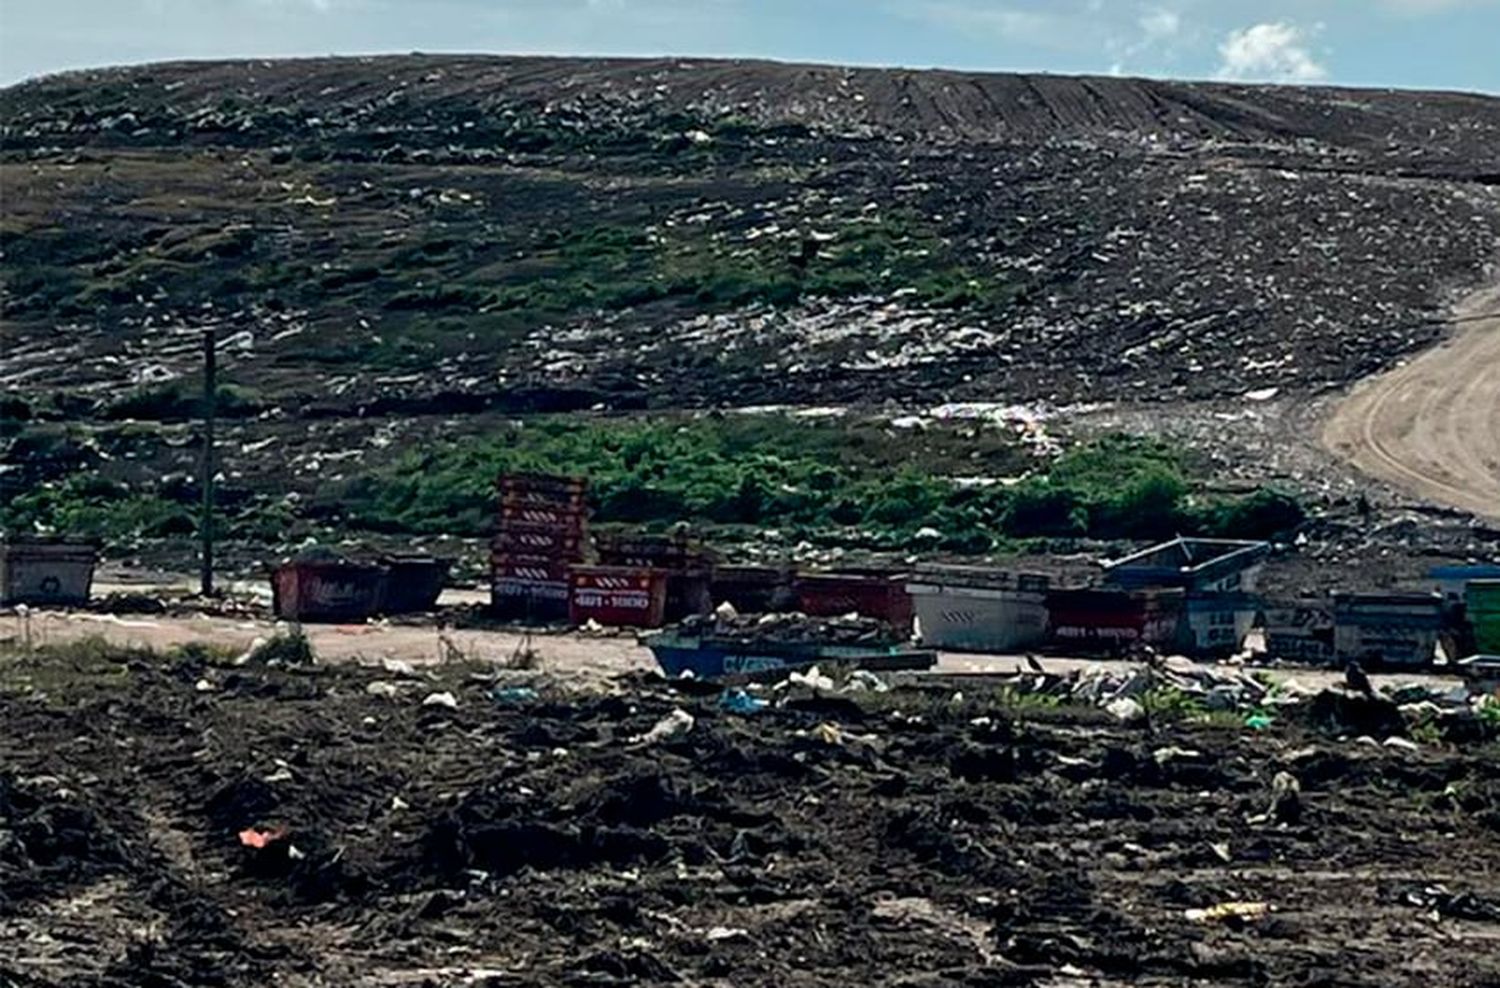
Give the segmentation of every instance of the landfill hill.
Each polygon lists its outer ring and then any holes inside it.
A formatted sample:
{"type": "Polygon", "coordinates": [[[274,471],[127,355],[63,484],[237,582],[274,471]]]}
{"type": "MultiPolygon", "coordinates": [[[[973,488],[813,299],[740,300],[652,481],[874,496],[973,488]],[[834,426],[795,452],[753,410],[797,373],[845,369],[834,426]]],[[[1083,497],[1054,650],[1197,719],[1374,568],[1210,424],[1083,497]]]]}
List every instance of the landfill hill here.
{"type": "Polygon", "coordinates": [[[715,60],[611,60],[419,56],[166,64],[59,74],[0,90],[0,342],[0,388],[82,414],[136,388],[141,418],[196,366],[198,329],[219,326],[227,374],[250,395],[293,416],[870,402],[930,405],[949,400],[1181,402],[1266,391],[1305,395],[1344,385],[1435,341],[1451,297],[1482,280],[1500,234],[1500,99],[1474,95],[830,67],[715,60]]]}

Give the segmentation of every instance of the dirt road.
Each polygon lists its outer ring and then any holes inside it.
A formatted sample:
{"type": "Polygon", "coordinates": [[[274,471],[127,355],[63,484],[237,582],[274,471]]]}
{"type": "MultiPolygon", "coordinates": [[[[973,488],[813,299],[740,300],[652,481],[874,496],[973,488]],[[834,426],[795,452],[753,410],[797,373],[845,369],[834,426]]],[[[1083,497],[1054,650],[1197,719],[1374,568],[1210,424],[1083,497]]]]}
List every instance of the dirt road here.
{"type": "Polygon", "coordinates": [[[1499,284],[1469,296],[1455,311],[1456,332],[1446,343],[1389,372],[1361,383],[1335,411],[1323,432],[1323,444],[1365,472],[1420,497],[1500,520],[1500,288],[1499,284]]]}
{"type": "MultiPolygon", "coordinates": [[[[533,651],[539,672],[586,687],[630,671],[657,669],[652,654],[629,634],[548,633],[526,638],[514,630],[443,630],[430,626],[372,623],[343,625],[305,625],[303,629],[319,659],[329,663],[375,665],[397,661],[420,667],[437,667],[456,654],[474,662],[502,664],[522,646],[533,651]]],[[[279,625],[267,620],[193,616],[128,616],[37,610],[24,619],[14,614],[0,614],[0,644],[30,640],[34,645],[59,644],[97,636],[115,645],[162,650],[196,641],[242,650],[276,633],[279,625]]],[[[1024,657],[940,652],[936,674],[956,676],[1010,673],[1024,669],[1024,657]]],[[[1342,682],[1341,671],[1289,666],[1266,671],[1273,677],[1316,688],[1342,682]]],[[[1452,685],[1453,679],[1440,674],[1401,673],[1373,676],[1377,686],[1416,682],[1437,686],[1452,685]]],[[[1061,673],[1096,664],[1118,666],[1119,660],[1048,656],[1044,661],[1049,671],[1061,673]]]]}

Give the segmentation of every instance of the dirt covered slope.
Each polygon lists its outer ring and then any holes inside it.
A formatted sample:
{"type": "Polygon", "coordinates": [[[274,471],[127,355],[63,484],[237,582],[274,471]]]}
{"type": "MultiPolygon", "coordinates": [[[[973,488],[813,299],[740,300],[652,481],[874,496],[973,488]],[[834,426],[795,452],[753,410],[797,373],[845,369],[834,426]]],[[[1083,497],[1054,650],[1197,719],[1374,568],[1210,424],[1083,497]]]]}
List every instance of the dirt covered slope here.
{"type": "Polygon", "coordinates": [[[860,401],[1188,399],[1342,386],[1436,340],[1450,293],[1481,280],[1500,231],[1500,100],[1478,96],[670,60],[648,61],[415,56],[275,62],[185,63],[62,74],[0,91],[0,251],[0,388],[84,413],[127,389],[164,389],[192,366],[197,328],[221,327],[232,379],[286,409],[328,412],[730,405],[860,401]]]}
{"type": "Polygon", "coordinates": [[[6,658],[0,707],[0,982],[27,986],[474,985],[1381,985],[1476,986],[1495,983],[1500,890],[1493,867],[1500,797],[1494,749],[1424,737],[1419,750],[1360,742],[1289,719],[1263,734],[1225,723],[1118,726],[1104,714],[1022,705],[981,685],[902,688],[881,696],[804,698],[749,718],[719,712],[714,695],[624,679],[605,692],[499,693],[458,667],[422,680],[380,670],[226,667],[202,651],[172,658],[81,650],[69,657],[6,658]],[[665,717],[680,730],[663,740],[644,740],[665,717]],[[422,700],[450,690],[457,709],[422,700]]]}

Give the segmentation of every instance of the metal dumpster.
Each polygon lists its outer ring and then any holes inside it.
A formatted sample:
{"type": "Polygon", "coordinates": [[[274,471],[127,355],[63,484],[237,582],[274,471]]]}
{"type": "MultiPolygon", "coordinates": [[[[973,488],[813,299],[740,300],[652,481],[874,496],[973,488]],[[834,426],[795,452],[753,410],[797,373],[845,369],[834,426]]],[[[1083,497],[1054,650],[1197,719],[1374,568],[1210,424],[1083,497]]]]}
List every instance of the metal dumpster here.
{"type": "Polygon", "coordinates": [[[1271,658],[1320,664],[1331,663],[1334,653],[1334,631],[1333,616],[1326,600],[1322,598],[1274,602],[1266,607],[1264,628],[1266,653],[1271,658]]]}
{"type": "Polygon", "coordinates": [[[389,570],[383,565],[335,560],[288,562],[276,569],[272,577],[273,607],[278,617],[290,621],[343,623],[363,621],[380,612],[389,570]]]}
{"type": "Polygon", "coordinates": [[[1189,593],[1185,603],[1181,645],[1186,655],[1195,658],[1223,658],[1238,652],[1252,628],[1261,603],[1257,596],[1247,593],[1222,592],[1218,593],[1189,593]]]}
{"type": "Polygon", "coordinates": [[[1339,662],[1358,661],[1371,667],[1422,667],[1432,664],[1442,622],[1442,596],[1438,593],[1335,593],[1333,598],[1335,654],[1339,662]]]}
{"type": "Polygon", "coordinates": [[[918,642],[926,646],[983,653],[1003,653],[1040,646],[1046,639],[1048,614],[1046,600],[1050,582],[1048,576],[971,567],[948,567],[922,570],[907,587],[914,608],[918,642]]]}
{"type": "Polygon", "coordinates": [[[1049,630],[1048,641],[1050,646],[1061,651],[1082,654],[1122,654],[1141,646],[1176,650],[1182,643],[1186,594],[1181,589],[1124,591],[1097,589],[1055,589],[1048,593],[1049,630]]]}
{"type": "Polygon", "coordinates": [[[904,636],[910,633],[914,615],[911,597],[907,590],[908,574],[892,572],[865,573],[859,572],[804,574],[796,579],[795,586],[800,611],[811,616],[834,617],[852,613],[886,622],[904,636]]]}
{"type": "Polygon", "coordinates": [[[786,566],[721,565],[714,570],[710,594],[715,603],[728,603],[741,613],[751,614],[783,612],[795,609],[797,602],[793,584],[793,570],[786,566]]]}
{"type": "Polygon", "coordinates": [[[97,548],[89,543],[57,541],[9,541],[0,544],[0,605],[83,605],[89,602],[92,577],[97,561],[97,548]]]}
{"type": "Polygon", "coordinates": [[[451,566],[451,561],[424,555],[391,555],[382,557],[381,562],[388,571],[380,612],[387,614],[423,613],[433,610],[444,586],[451,566]]]}
{"type": "Polygon", "coordinates": [[[644,568],[589,566],[578,565],[571,568],[569,610],[572,624],[581,625],[591,621],[607,627],[657,628],[663,624],[666,608],[669,574],[663,570],[644,568]]]}

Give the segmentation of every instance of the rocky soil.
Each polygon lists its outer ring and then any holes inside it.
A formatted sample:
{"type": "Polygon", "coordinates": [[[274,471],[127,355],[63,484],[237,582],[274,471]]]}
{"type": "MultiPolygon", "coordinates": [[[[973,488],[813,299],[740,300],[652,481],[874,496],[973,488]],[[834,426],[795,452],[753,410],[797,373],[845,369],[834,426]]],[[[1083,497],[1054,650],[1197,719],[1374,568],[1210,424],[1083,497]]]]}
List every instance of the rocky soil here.
{"type": "Polygon", "coordinates": [[[974,684],[901,687],[887,694],[803,697],[746,718],[719,711],[714,692],[629,677],[600,692],[502,690],[458,667],[419,677],[378,669],[223,666],[207,654],[133,655],[83,650],[42,660],[5,657],[0,698],[0,983],[28,986],[422,984],[987,985],[1484,985],[1496,980],[1500,885],[1494,870],[1500,794],[1494,751],[1477,738],[1380,743],[1401,721],[1351,719],[1359,705],[1335,704],[1304,723],[1288,717],[1266,731],[1162,717],[1123,727],[1102,712],[1025,703],[974,684]]]}

